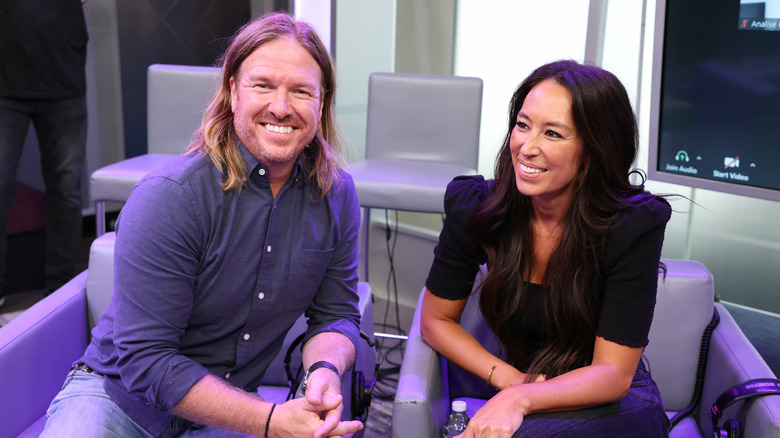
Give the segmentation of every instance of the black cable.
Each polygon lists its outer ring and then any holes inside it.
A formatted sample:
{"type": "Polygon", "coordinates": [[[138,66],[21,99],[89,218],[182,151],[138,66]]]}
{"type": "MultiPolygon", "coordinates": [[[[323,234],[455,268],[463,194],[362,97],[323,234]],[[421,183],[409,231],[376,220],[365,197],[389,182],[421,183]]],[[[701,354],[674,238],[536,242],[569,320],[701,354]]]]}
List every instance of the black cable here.
{"type": "Polygon", "coordinates": [[[680,421],[687,416],[691,414],[700,403],[701,395],[703,386],[710,341],[712,333],[718,324],[720,320],[719,314],[717,308],[713,308],[713,316],[709,324],[705,329],[702,338],[693,395],[690,404],[685,408],[673,416],[670,420],[670,429],[676,425],[680,421]]]}
{"type": "Polygon", "coordinates": [[[298,336],[293,340],[288,348],[283,361],[286,376],[288,382],[289,390],[286,401],[293,399],[298,386],[303,368],[303,364],[295,370],[296,373],[294,377],[291,365],[291,361],[293,353],[296,347],[300,345],[305,335],[305,332],[298,336]]]}
{"type": "Polygon", "coordinates": [[[398,212],[395,210],[395,229],[391,230],[389,222],[389,210],[385,210],[386,249],[389,261],[389,267],[388,276],[386,282],[387,300],[383,324],[384,327],[389,327],[387,323],[391,299],[390,294],[392,289],[395,304],[396,316],[396,322],[399,333],[401,330],[398,299],[397,282],[394,264],[394,255],[397,243],[398,233],[398,212]]]}
{"type": "Polygon", "coordinates": [[[392,230],[389,223],[389,211],[385,209],[386,248],[389,262],[389,269],[386,283],[387,295],[387,299],[384,318],[383,322],[380,326],[396,329],[399,335],[404,331],[401,329],[397,282],[394,264],[394,255],[397,243],[398,233],[398,214],[395,210],[395,226],[392,230]],[[394,302],[396,314],[396,326],[390,326],[387,322],[391,302],[394,302]],[[389,297],[392,290],[393,298],[389,297]]]}
{"type": "MultiPolygon", "coordinates": [[[[398,236],[398,212],[395,210],[395,226],[391,228],[390,221],[389,211],[385,209],[386,249],[390,267],[389,266],[388,276],[386,281],[387,297],[383,322],[375,324],[385,332],[394,332],[399,335],[406,336],[406,332],[401,328],[397,281],[395,269],[394,257],[398,236]],[[388,324],[390,306],[390,302],[394,302],[396,317],[395,326],[388,324]]],[[[376,340],[384,358],[385,363],[392,366],[389,368],[383,368],[378,371],[382,378],[399,373],[401,364],[390,359],[390,355],[397,350],[401,352],[400,356],[403,357],[404,347],[404,340],[398,339],[396,343],[388,347],[386,338],[376,340]]]]}

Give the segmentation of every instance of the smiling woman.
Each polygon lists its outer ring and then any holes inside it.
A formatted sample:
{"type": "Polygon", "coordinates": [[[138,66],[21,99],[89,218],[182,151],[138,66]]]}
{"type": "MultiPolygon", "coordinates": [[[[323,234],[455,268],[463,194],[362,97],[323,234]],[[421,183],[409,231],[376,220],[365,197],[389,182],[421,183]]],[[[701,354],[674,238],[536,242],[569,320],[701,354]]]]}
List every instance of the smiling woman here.
{"type": "Polygon", "coordinates": [[[496,164],[495,180],[487,181],[482,176],[458,177],[449,185],[445,198],[446,217],[426,286],[421,312],[421,334],[428,344],[460,367],[486,380],[498,392],[473,417],[464,436],[516,437],[551,436],[564,429],[569,437],[575,431],[583,436],[665,436],[668,424],[658,391],[640,359],[652,319],[663,234],[671,212],[667,201],[644,191],[643,181],[634,186],[629,179],[637,150],[636,122],[626,91],[614,75],[599,68],[561,60],[538,68],[517,89],[510,102],[509,124],[496,164]],[[479,298],[481,311],[500,342],[505,358],[492,355],[458,324],[480,265],[487,264],[479,298]]]}
{"type": "Polygon", "coordinates": [[[564,87],[548,79],[539,84],[531,90],[517,116],[517,122],[510,137],[510,148],[515,169],[517,189],[526,196],[532,197],[535,203],[544,201],[548,203],[555,202],[559,208],[567,208],[571,203],[575,180],[582,169],[582,159],[583,147],[582,142],[576,131],[571,109],[571,93],[564,87]]]}

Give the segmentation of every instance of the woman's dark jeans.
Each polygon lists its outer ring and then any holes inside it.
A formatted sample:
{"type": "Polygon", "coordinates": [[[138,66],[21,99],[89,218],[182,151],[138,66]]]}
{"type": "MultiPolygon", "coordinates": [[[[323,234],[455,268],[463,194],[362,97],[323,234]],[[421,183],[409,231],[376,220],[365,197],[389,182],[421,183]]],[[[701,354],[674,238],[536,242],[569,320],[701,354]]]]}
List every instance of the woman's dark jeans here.
{"type": "Polygon", "coordinates": [[[659,391],[642,361],[641,360],[629,392],[624,398],[617,402],[575,411],[540,414],[534,414],[526,416],[519,430],[514,434],[513,438],[538,437],[619,437],[623,438],[638,437],[656,438],[668,437],[669,422],[664,410],[659,391]]]}

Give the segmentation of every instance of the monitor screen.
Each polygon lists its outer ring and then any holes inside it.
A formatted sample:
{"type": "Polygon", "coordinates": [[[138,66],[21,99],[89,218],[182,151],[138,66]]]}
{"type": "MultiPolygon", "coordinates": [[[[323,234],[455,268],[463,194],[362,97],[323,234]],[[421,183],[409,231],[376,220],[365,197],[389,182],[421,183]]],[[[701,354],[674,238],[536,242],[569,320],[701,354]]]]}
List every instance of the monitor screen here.
{"type": "Polygon", "coordinates": [[[780,200],[780,28],[780,0],[755,1],[739,0],[658,0],[656,17],[648,172],[650,179],[767,199],[780,200]]]}

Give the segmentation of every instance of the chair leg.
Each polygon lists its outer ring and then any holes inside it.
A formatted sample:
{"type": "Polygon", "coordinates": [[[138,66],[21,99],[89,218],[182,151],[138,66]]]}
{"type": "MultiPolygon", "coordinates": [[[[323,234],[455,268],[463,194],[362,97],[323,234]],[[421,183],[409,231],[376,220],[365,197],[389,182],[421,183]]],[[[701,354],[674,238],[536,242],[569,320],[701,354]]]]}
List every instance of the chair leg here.
{"type": "Polygon", "coordinates": [[[369,279],[368,270],[369,239],[370,229],[370,207],[363,207],[363,239],[361,251],[360,258],[362,262],[362,270],[361,281],[368,283],[369,279]]]}
{"type": "Polygon", "coordinates": [[[96,237],[100,237],[102,235],[106,233],[105,201],[95,201],[95,213],[96,233],[96,237]]]}

